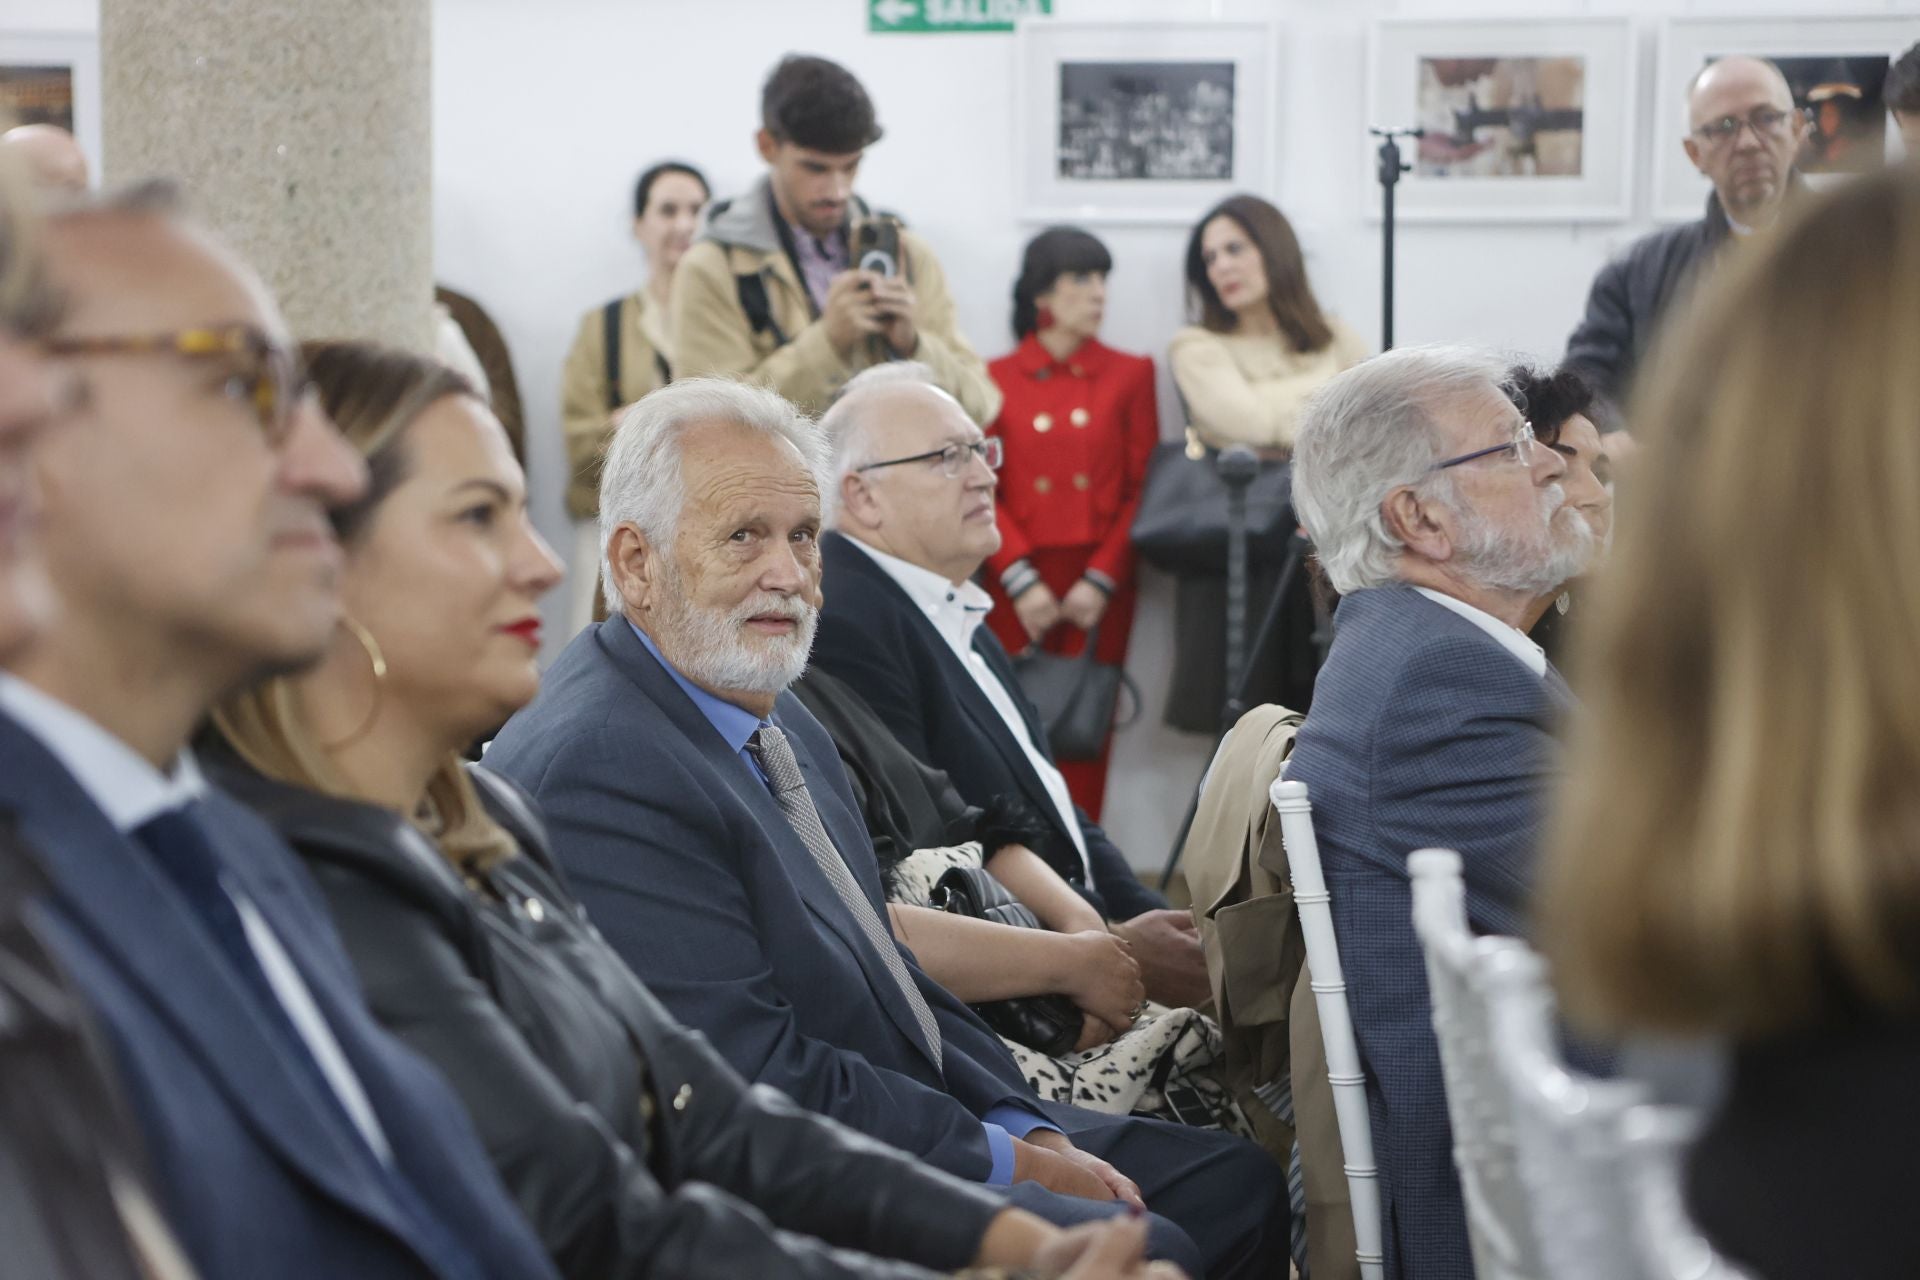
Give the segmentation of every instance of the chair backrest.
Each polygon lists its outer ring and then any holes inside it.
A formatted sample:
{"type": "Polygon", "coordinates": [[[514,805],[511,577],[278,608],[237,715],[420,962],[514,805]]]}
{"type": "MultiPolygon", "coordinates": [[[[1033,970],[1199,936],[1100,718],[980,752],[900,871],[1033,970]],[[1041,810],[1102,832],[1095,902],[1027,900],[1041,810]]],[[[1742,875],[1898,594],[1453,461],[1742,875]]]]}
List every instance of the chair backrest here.
{"type": "Polygon", "coordinates": [[[1632,1213],[1631,1236],[1643,1280],[1747,1280],[1747,1274],[1718,1255],[1687,1216],[1681,1193],[1679,1171],[1682,1154],[1697,1130],[1697,1116],[1684,1109],[1651,1105],[1631,1106],[1621,1118],[1617,1131],[1623,1155],[1627,1197],[1632,1213]]]}
{"type": "Polygon", "coordinates": [[[1481,1280],[1540,1280],[1548,1273],[1539,1240],[1528,1214],[1514,1129],[1512,1096],[1495,1065],[1492,1012],[1476,977],[1482,966],[1494,964],[1510,967],[1523,965],[1527,948],[1515,939],[1474,937],[1467,926],[1459,854],[1444,850],[1422,850],[1409,857],[1413,897],[1413,924],[1423,949],[1453,1138],[1453,1159],[1459,1174],[1476,1271],[1481,1280]]]}
{"type": "Polygon", "coordinates": [[[1343,971],[1333,929],[1330,902],[1313,828],[1306,784],[1287,781],[1282,774],[1268,791],[1280,819],[1294,899],[1300,919],[1316,1008],[1319,1013],[1351,1201],[1358,1263],[1363,1280],[1382,1280],[1384,1269],[1381,1198],[1365,1083],[1347,1000],[1343,971]]]}
{"type": "Polygon", "coordinates": [[[1677,1191],[1678,1151],[1692,1128],[1685,1112],[1648,1105],[1643,1085],[1588,1077],[1565,1066],[1556,1037],[1555,1008],[1542,959],[1517,938],[1474,938],[1467,925],[1459,854],[1446,850],[1423,850],[1411,855],[1415,926],[1426,954],[1436,1028],[1478,1273],[1483,1278],[1535,1276],[1548,1280],[1730,1280],[1735,1277],[1688,1222],[1677,1191]]]}

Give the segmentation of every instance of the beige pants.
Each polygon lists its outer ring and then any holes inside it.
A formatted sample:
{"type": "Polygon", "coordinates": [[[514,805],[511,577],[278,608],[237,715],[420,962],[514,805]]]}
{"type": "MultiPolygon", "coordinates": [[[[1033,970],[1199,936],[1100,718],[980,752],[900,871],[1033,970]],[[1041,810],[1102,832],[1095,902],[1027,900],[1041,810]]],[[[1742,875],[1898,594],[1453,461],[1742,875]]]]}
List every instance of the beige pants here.
{"type": "Polygon", "coordinates": [[[566,588],[568,596],[567,633],[569,638],[593,622],[600,593],[600,577],[602,550],[599,541],[597,520],[575,521],[575,531],[566,588]]]}

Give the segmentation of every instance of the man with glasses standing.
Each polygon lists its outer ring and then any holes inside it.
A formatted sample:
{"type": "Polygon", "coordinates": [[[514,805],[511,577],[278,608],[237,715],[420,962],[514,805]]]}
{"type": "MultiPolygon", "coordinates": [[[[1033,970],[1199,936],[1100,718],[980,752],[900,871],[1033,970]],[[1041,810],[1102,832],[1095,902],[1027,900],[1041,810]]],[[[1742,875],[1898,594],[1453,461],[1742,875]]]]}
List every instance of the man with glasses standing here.
{"type": "Polygon", "coordinates": [[[828,586],[814,657],[817,666],[857,689],[909,753],[949,774],[963,797],[976,806],[1015,796],[1045,825],[1047,837],[1034,850],[1083,894],[1133,950],[1150,998],[1178,1006],[1202,1002],[1207,993],[1204,959],[1189,913],[1169,910],[1166,901],[1140,881],[1104,831],[1076,806],[1006,652],[983,622],[993,604],[972,577],[1002,542],[995,516],[999,439],[985,437],[924,367],[897,363],[860,374],[821,422],[835,450],[835,531],[821,541],[828,586]]]}
{"type": "Polygon", "coordinates": [[[59,215],[47,225],[46,263],[67,310],[43,347],[61,366],[72,400],[38,450],[45,564],[60,605],[43,631],[0,669],[0,806],[39,855],[51,887],[28,910],[104,1033],[151,1164],[160,1207],[204,1280],[542,1277],[554,1274],[542,1248],[499,1183],[466,1115],[441,1078],[373,1023],[336,936],[298,862],[273,831],[205,783],[186,743],[213,703],[238,688],[318,659],[338,622],[340,549],[327,513],[363,496],[366,467],[308,395],[282,320],[258,278],[174,213],[163,189],[148,188],[102,206],[59,215]]]}
{"type": "Polygon", "coordinates": [[[1329,580],[1343,596],[1334,617],[1335,637],[1285,775],[1307,784],[1364,1068],[1381,1176],[1388,1275],[1469,1279],[1473,1272],[1420,947],[1412,930],[1408,854],[1427,846],[1457,849],[1463,858],[1469,920],[1478,933],[1523,934],[1543,796],[1554,771],[1553,721],[1573,703],[1564,681],[1523,631],[1541,601],[1585,569],[1597,545],[1596,532],[1562,489],[1567,463],[1558,451],[1535,443],[1532,429],[1504,390],[1505,362],[1495,355],[1457,347],[1398,348],[1329,381],[1304,413],[1294,452],[1293,497],[1329,580]]]}
{"type": "Polygon", "coordinates": [[[1690,160],[1714,185],[1702,219],[1646,235],[1602,269],[1592,286],[1584,318],[1570,337],[1564,360],[1593,383],[1606,402],[1603,430],[1621,429],[1617,408],[1630,392],[1633,373],[1672,303],[1722,248],[1770,227],[1801,182],[1793,166],[1806,135],[1807,121],[1795,107],[1786,79],[1772,62],[1742,55],[1713,61],[1696,75],[1687,95],[1688,132],[1682,143],[1690,160]]]}

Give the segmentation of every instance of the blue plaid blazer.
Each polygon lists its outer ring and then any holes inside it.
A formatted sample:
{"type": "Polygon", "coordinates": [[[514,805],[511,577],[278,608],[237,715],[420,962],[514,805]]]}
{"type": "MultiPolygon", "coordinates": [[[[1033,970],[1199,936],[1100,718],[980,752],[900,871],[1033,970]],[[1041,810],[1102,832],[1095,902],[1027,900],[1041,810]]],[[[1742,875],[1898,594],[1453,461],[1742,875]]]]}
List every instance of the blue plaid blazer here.
{"type": "Polygon", "coordinates": [[[1408,854],[1429,845],[1457,849],[1462,855],[1469,920],[1476,933],[1522,933],[1544,795],[1557,765],[1552,724],[1572,700],[1564,682],[1550,666],[1544,680],[1475,624],[1404,585],[1359,591],[1340,601],[1333,644],[1285,775],[1307,785],[1368,1093],[1382,1191],[1388,1276],[1440,1280],[1474,1276],[1461,1193],[1451,1157],[1451,1135],[1422,956],[1412,922],[1408,854]]]}

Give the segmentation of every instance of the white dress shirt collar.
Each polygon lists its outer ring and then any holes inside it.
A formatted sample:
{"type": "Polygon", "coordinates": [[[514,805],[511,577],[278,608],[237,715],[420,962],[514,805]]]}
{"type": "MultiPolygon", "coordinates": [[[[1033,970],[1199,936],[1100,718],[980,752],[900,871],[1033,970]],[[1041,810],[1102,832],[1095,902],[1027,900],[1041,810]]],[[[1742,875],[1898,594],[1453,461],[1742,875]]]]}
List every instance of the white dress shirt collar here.
{"type": "Polygon", "coordinates": [[[936,572],[877,549],[855,538],[848,538],[850,542],[872,557],[924,612],[948,641],[958,650],[970,649],[973,636],[992,607],[992,599],[986,591],[970,580],[955,584],[936,572]]]}
{"type": "Polygon", "coordinates": [[[55,756],[120,832],[130,832],[162,813],[182,806],[206,794],[208,787],[190,751],[182,749],[168,773],[163,773],[97,722],[16,676],[0,672],[0,708],[19,722],[55,756]]]}
{"type": "Polygon", "coordinates": [[[1521,631],[1480,609],[1454,597],[1425,587],[1415,587],[1420,594],[1466,619],[1483,630],[1538,677],[1545,678],[1548,663],[1544,650],[1521,631]]]}

